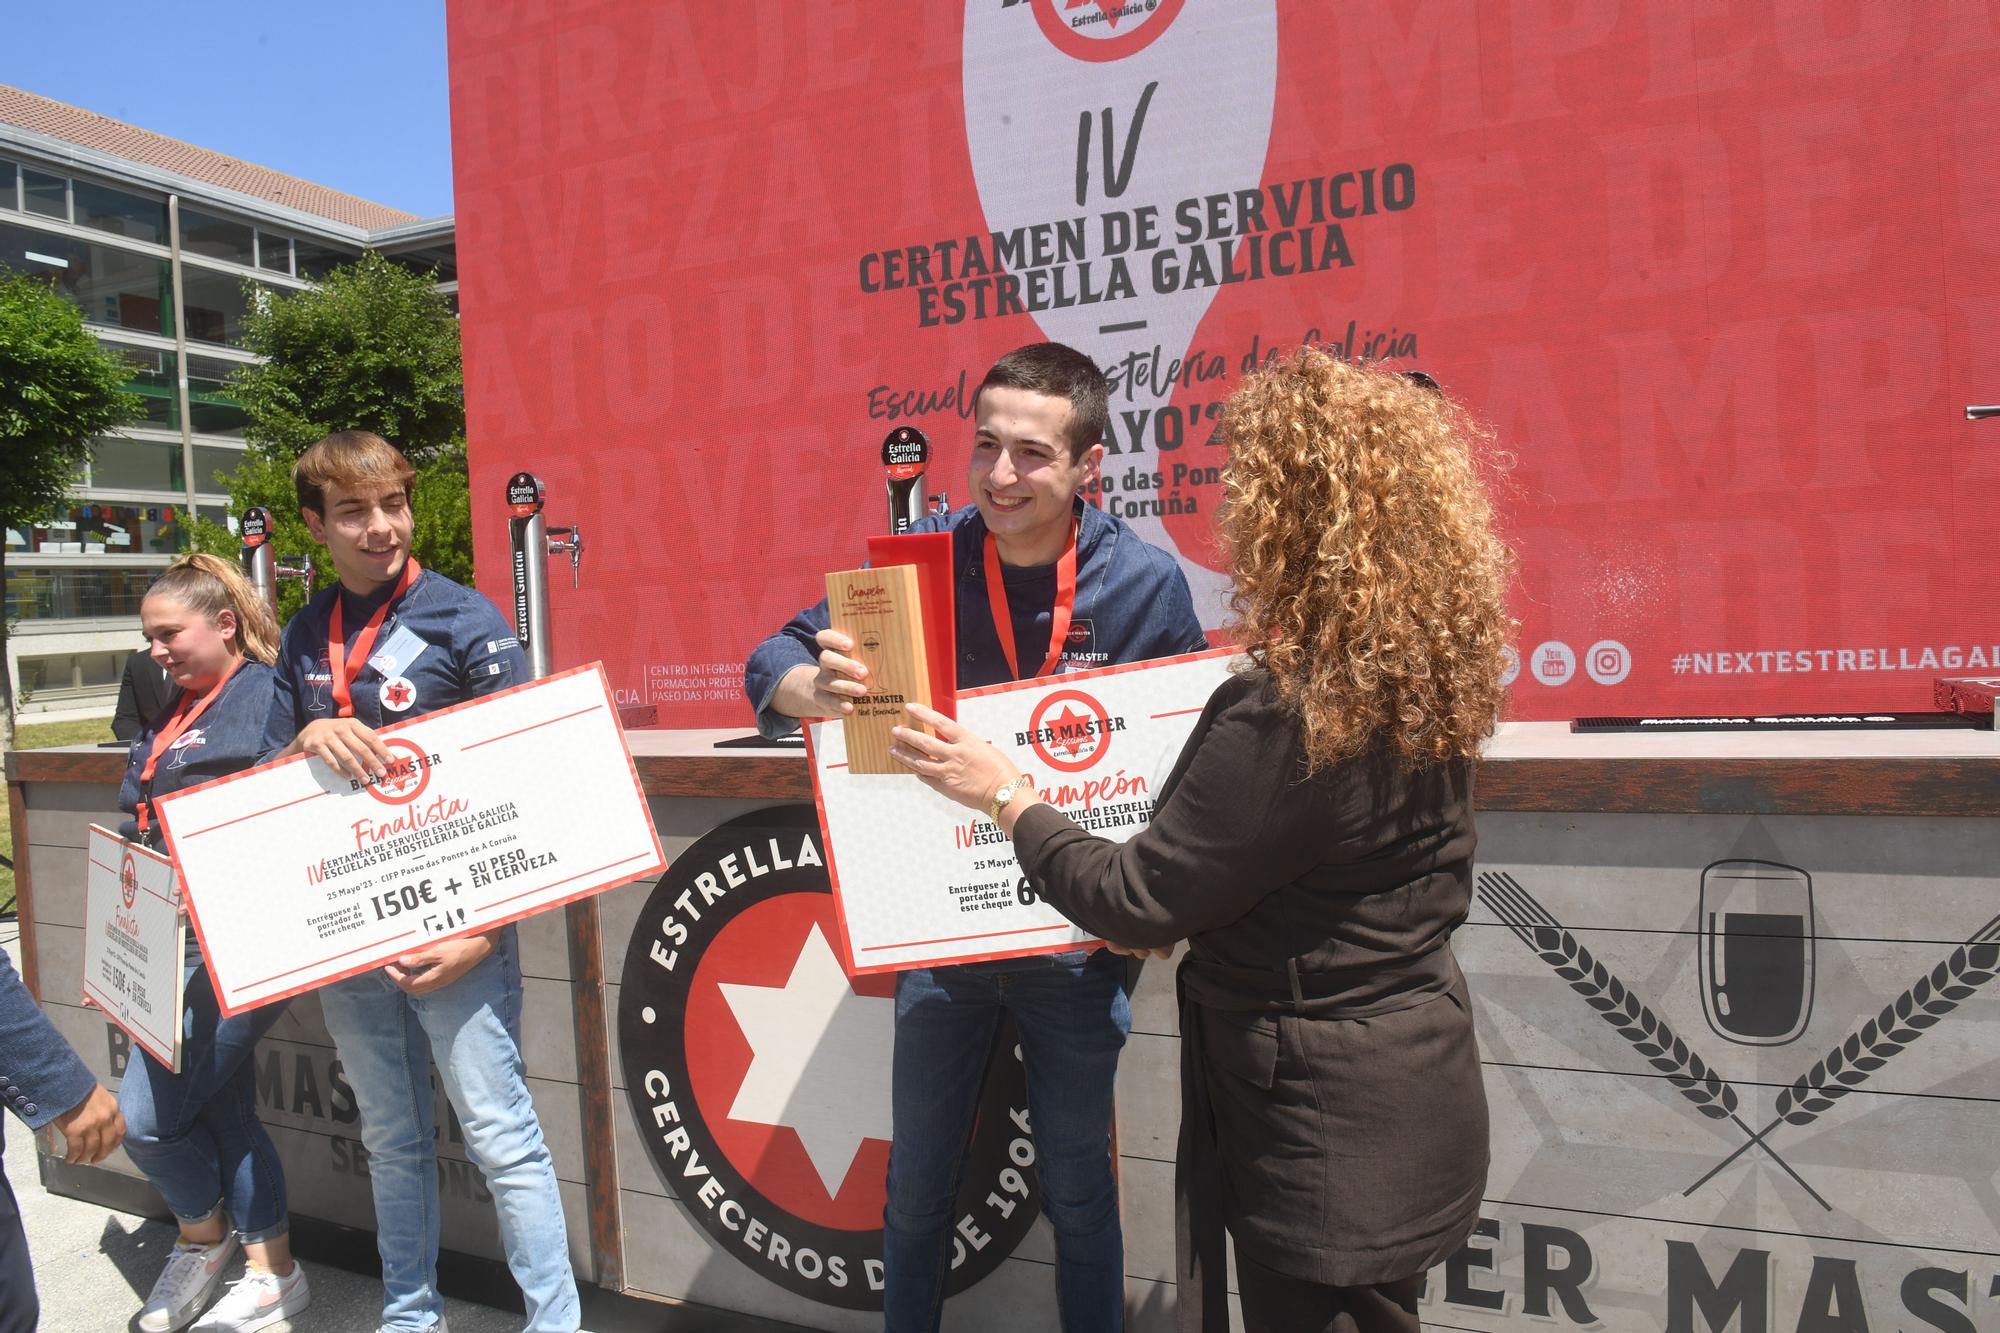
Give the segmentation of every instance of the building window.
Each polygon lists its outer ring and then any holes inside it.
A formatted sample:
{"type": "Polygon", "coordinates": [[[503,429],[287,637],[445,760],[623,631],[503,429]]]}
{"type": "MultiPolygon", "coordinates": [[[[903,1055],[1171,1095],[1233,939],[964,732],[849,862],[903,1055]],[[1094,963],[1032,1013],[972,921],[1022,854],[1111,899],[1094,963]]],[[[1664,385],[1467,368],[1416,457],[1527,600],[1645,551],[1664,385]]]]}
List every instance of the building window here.
{"type": "Polygon", "coordinates": [[[162,201],[145,198],[122,191],[77,179],[72,183],[76,222],[80,225],[146,242],[165,244],[168,233],[166,204],[162,201]]]}
{"type": "Polygon", "coordinates": [[[323,280],[334,268],[353,262],[358,258],[357,254],[341,252],[313,242],[300,239],[294,242],[296,261],[296,274],[299,278],[317,282],[323,280]]]}
{"type": "MultiPolygon", "coordinates": [[[[191,429],[197,433],[241,437],[247,422],[247,414],[227,387],[232,374],[243,367],[241,363],[190,354],[187,361],[191,429]]],[[[233,455],[223,471],[233,474],[235,463],[233,455]]]]}
{"type": "Polygon", "coordinates": [[[181,488],[180,448],[178,444],[118,439],[96,441],[92,448],[91,483],[94,488],[135,491],[175,491],[181,488]]]}
{"type": "MultiPolygon", "coordinates": [[[[97,441],[92,447],[90,484],[94,489],[182,493],[186,485],[180,443],[112,438],[97,441]]],[[[241,450],[199,445],[195,446],[196,490],[210,495],[227,493],[227,479],[241,463],[241,450]]],[[[179,548],[177,535],[170,544],[148,544],[149,553],[170,552],[179,548]]]]}
{"type": "Polygon", "coordinates": [[[26,211],[63,221],[69,221],[67,190],[68,182],[66,178],[23,167],[22,172],[24,204],[26,211]]]}
{"type": "Polygon", "coordinates": [[[258,234],[258,267],[263,269],[288,275],[292,273],[291,254],[292,242],[288,239],[259,229],[258,234]]]}
{"type": "Polygon", "coordinates": [[[237,344],[242,336],[242,322],[247,309],[243,280],[235,275],[205,269],[195,265],[183,264],[182,284],[186,336],[191,340],[222,344],[237,344]]]}
{"type": "Polygon", "coordinates": [[[178,552],[178,523],[175,507],[110,504],[95,501],[71,506],[26,528],[6,530],[7,549],[13,554],[104,556],[108,561],[140,555],[170,555],[178,552]]]}
{"type": "Polygon", "coordinates": [[[9,161],[0,161],[0,210],[18,211],[20,206],[18,196],[17,165],[9,161]]]}
{"type": "MultiPolygon", "coordinates": [[[[193,450],[196,470],[196,490],[202,493],[227,493],[229,481],[242,460],[242,452],[232,449],[195,445],[193,450]]],[[[196,404],[191,407],[195,430],[202,430],[204,405],[196,404]]]]}
{"type": "Polygon", "coordinates": [[[391,262],[419,276],[428,276],[433,283],[447,283],[457,280],[454,247],[434,247],[384,256],[391,262]]]}
{"type": "Polygon", "coordinates": [[[134,252],[0,223],[0,267],[47,277],[94,323],[170,336],[171,278],[169,262],[134,252]]]}
{"type": "Polygon", "coordinates": [[[181,246],[184,252],[227,261],[250,267],[255,267],[253,230],[249,225],[184,207],[180,211],[181,246]]]}
{"type": "Polygon", "coordinates": [[[23,622],[69,619],[106,619],[137,616],[147,588],[160,571],[156,568],[94,569],[23,567],[9,570],[5,600],[5,615],[23,622]]]}

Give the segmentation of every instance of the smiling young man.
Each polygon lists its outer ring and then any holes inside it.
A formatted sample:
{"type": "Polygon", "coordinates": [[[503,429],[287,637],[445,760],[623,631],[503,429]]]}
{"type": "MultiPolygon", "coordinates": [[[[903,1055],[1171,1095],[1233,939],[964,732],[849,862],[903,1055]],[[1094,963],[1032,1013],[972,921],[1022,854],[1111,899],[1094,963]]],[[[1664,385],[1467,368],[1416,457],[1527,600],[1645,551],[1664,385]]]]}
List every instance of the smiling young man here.
{"type": "MultiPolygon", "coordinates": [[[[465,1134],[466,1146],[492,1192],[510,1268],[524,1295],[529,1330],[574,1333],[580,1316],[557,1180],[525,1080],[519,1033],[522,991],[514,926],[432,945],[375,971],[330,984],[317,992],[361,1113],[361,1136],[368,1151],[384,1285],[384,1331],[443,1330],[444,1316],[435,1276],[439,1229],[434,1094],[426,1065],[433,1059],[465,1134]]],[[[283,634],[266,746],[275,756],[311,753],[348,778],[379,777],[392,758],[376,729],[524,682],[529,669],[513,632],[485,597],[419,565],[410,553],[412,467],[392,445],[368,432],[342,430],[308,448],[293,470],[299,505],[314,538],[326,547],[340,580],[294,617],[283,634]]]]}
{"type": "MultiPolygon", "coordinates": [[[[885,1327],[891,1333],[937,1328],[949,1266],[952,1207],[982,1079],[1004,1010],[1012,1013],[1021,1036],[1044,1205],[1056,1233],[1058,1302],[1065,1333],[1101,1333],[1123,1327],[1122,1241],[1109,1140],[1117,1059],[1129,1027],[1125,959],[1104,950],[905,971],[898,976],[893,1082],[893,1129],[885,1219],[885,1327]]],[[[989,370],[975,397],[975,432],[969,478],[974,505],[913,529],[952,533],[959,689],[1173,655],[1207,647],[1185,579],[1170,555],[1144,543],[1126,524],[1081,501],[1080,490],[1099,473],[1109,388],[1094,363],[1068,346],[1042,342],[1012,351],[989,370]]],[[[746,666],[746,690],[766,736],[791,731],[800,717],[837,716],[867,689],[865,669],[845,655],[854,645],[832,629],[822,600],[757,647],[746,666]]]]}

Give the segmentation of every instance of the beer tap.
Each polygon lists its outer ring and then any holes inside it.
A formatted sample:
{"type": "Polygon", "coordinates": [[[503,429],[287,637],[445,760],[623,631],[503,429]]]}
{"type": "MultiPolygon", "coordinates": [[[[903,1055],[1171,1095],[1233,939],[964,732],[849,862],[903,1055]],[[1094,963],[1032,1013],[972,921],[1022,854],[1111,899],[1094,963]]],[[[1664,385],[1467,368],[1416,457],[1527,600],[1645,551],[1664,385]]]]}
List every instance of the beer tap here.
{"type": "Polygon", "coordinates": [[[580,525],[549,526],[547,550],[550,555],[567,554],[571,565],[573,590],[580,587],[580,563],[585,548],[580,525]]]}
{"type": "Polygon", "coordinates": [[[519,472],[510,477],[506,486],[515,601],[515,629],[535,680],[548,676],[552,672],[546,569],[548,556],[566,553],[570,558],[573,588],[580,587],[580,564],[584,548],[580,525],[553,527],[547,525],[542,511],[545,498],[544,484],[533,473],[519,472]]]}
{"type": "Polygon", "coordinates": [[[274,528],[274,520],[269,510],[262,506],[251,506],[245,510],[238,524],[242,544],[239,554],[239,561],[247,578],[277,616],[277,586],[280,581],[293,578],[302,581],[306,597],[310,599],[314,590],[314,573],[308,556],[276,557],[270,544],[274,528]]]}

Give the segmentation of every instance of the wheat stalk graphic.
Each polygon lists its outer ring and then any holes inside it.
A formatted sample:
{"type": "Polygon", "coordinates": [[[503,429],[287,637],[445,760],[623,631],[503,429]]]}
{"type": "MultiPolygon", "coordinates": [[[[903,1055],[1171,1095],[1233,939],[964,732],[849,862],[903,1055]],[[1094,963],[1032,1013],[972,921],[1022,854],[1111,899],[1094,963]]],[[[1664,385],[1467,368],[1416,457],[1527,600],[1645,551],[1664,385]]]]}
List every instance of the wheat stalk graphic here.
{"type": "Polygon", "coordinates": [[[1808,1125],[2000,972],[2000,916],[1995,917],[1950,955],[1822,1057],[1807,1072],[1780,1093],[1775,1106],[1780,1121],[1794,1125],[1808,1125]]]}
{"type": "Polygon", "coordinates": [[[1679,1035],[1508,874],[1495,872],[1478,875],[1478,895],[1521,941],[1562,977],[1608,1023],[1704,1117],[1732,1122],[1747,1138],[1730,1156],[1730,1162],[1753,1146],[1760,1147],[1818,1203],[1830,1211],[1832,1207],[1764,1139],[1765,1132],[1753,1131],[1737,1113],[1741,1102],[1735,1089],[1701,1058],[1679,1035]]]}
{"type": "Polygon", "coordinates": [[[1684,1040],[1510,876],[1500,872],[1478,875],[1479,896],[1512,931],[1563,979],[1652,1066],[1707,1118],[1730,1119],[1739,1108],[1738,1094],[1684,1040]]]}
{"type": "MultiPolygon", "coordinates": [[[[1757,1136],[1758,1141],[1782,1124],[1809,1125],[2000,972],[2000,916],[1995,917],[1878,1013],[1825,1054],[1807,1072],[1781,1091],[1776,1101],[1776,1117],[1757,1136]]],[[[1684,1192],[1684,1198],[1728,1166],[1750,1145],[1745,1143],[1684,1192]]]]}

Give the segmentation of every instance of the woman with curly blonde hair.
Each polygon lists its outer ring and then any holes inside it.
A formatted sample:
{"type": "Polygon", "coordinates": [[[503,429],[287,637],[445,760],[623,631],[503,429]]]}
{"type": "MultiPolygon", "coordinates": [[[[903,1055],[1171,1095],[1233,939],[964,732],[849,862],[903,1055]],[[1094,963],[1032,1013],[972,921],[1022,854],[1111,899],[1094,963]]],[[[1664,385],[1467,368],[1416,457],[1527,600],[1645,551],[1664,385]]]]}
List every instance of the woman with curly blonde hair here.
{"type": "Polygon", "coordinates": [[[1461,409],[1426,384],[1307,348],[1246,378],[1222,418],[1229,448],[1223,533],[1234,552],[1236,628],[1249,662],[1213,695],[1162,790],[1151,826],[1122,845],[1091,836],[1033,793],[1006,755],[941,715],[911,707],[938,735],[898,729],[902,761],[934,788],[974,809],[993,809],[1036,889],[1076,923],[1130,950],[1190,944],[1180,972],[1183,1112],[1177,1171],[1181,1330],[1227,1330],[1223,1234],[1234,1236],[1243,1322],[1251,1333],[1401,1333],[1421,1327],[1415,1308],[1424,1270],[1450,1256],[1475,1225],[1487,1169],[1487,1112],[1467,989],[1448,942],[1469,908],[1473,856],[1472,765],[1500,710],[1508,553],[1494,534],[1476,452],[1485,437],[1461,409]]]}

